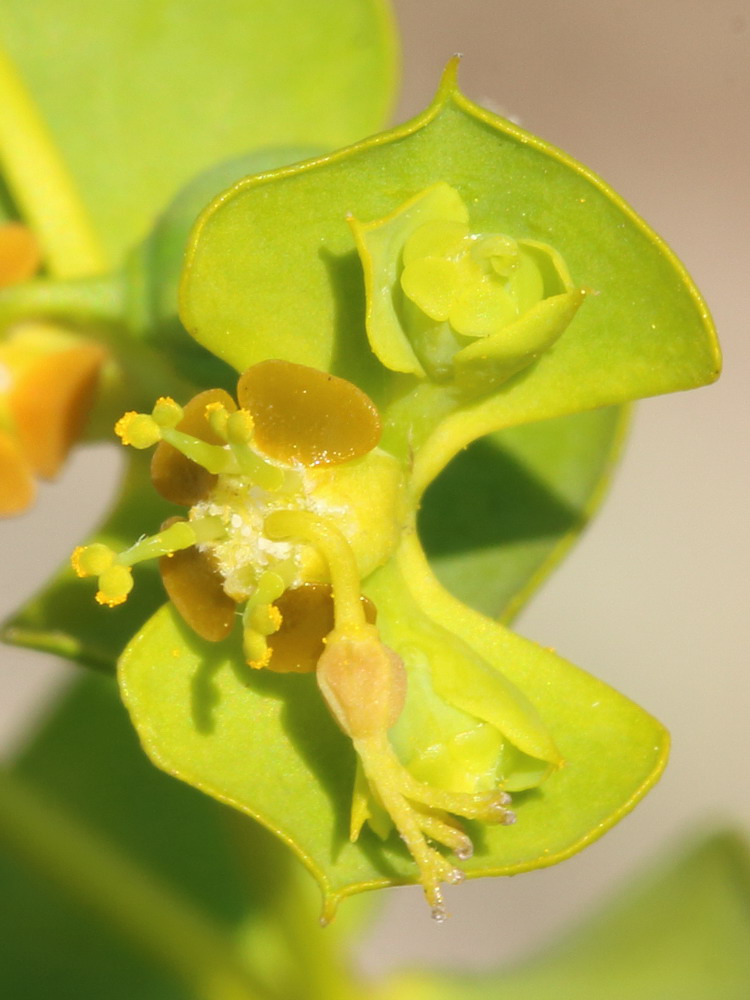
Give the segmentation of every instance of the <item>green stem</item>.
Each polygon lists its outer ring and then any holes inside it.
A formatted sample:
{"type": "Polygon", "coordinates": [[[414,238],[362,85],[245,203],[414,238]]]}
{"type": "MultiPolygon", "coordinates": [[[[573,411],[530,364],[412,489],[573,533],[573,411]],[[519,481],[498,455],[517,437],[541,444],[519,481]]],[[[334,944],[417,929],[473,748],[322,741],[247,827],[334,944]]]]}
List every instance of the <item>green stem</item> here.
{"type": "Polygon", "coordinates": [[[191,905],[136,865],[93,832],[46,802],[23,781],[6,772],[0,771],[0,841],[114,927],[186,984],[193,993],[204,1000],[264,1000],[270,995],[257,985],[219,928],[191,905]]]}
{"type": "Polygon", "coordinates": [[[120,274],[115,274],[76,280],[35,280],[11,286],[0,291],[0,332],[11,324],[25,320],[47,320],[107,327],[122,322],[124,310],[124,292],[120,274]]]}
{"type": "Polygon", "coordinates": [[[319,918],[320,897],[311,879],[285,845],[269,832],[235,812],[227,812],[226,817],[238,870],[245,874],[251,898],[256,902],[257,910],[251,915],[243,937],[246,951],[266,959],[266,979],[280,996],[310,1000],[368,1000],[373,995],[367,984],[354,975],[347,960],[348,952],[346,945],[351,928],[345,928],[335,922],[329,927],[321,928],[319,918]]]}
{"type": "Polygon", "coordinates": [[[299,989],[305,989],[308,1000],[367,1000],[371,993],[363,981],[355,979],[342,954],[341,940],[334,927],[324,929],[313,924],[311,909],[300,905],[302,895],[293,884],[280,894],[276,904],[281,930],[291,954],[295,956],[297,968],[300,972],[299,989]]]}
{"type": "Polygon", "coordinates": [[[107,268],[106,259],[75,186],[45,123],[10,59],[0,49],[0,166],[5,180],[24,218],[37,234],[43,250],[48,272],[54,277],[73,278],[99,273],[107,268]]]}

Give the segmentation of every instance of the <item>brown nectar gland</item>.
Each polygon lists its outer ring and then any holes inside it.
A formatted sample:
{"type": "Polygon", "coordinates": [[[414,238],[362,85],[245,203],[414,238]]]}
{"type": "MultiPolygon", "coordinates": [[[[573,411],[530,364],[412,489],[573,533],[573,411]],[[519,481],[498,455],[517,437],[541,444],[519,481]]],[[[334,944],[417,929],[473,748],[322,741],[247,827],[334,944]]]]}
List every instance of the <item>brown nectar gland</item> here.
{"type": "MultiPolygon", "coordinates": [[[[284,592],[274,605],[282,615],[280,629],[267,637],[271,655],[266,668],[276,672],[313,672],[325,648],[325,638],[334,629],[334,604],[330,584],[306,584],[284,592]]],[[[376,610],[374,604],[362,594],[361,599],[366,620],[372,624],[376,619],[376,610]]]]}
{"type": "MultiPolygon", "coordinates": [[[[167,595],[184,621],[200,636],[208,641],[219,642],[231,633],[236,619],[237,605],[224,591],[222,578],[215,567],[209,554],[201,551],[194,546],[160,557],[159,566],[161,576],[167,595]]],[[[163,529],[181,519],[173,518],[163,524],[163,529]]]]}
{"type": "Polygon", "coordinates": [[[256,445],[271,458],[289,464],[297,462],[307,467],[339,464],[365,455],[378,444],[381,434],[380,417],[374,404],[365,393],[351,382],[309,367],[281,360],[269,360],[255,365],[245,371],[238,382],[238,399],[241,407],[251,413],[254,421],[256,445]]]}

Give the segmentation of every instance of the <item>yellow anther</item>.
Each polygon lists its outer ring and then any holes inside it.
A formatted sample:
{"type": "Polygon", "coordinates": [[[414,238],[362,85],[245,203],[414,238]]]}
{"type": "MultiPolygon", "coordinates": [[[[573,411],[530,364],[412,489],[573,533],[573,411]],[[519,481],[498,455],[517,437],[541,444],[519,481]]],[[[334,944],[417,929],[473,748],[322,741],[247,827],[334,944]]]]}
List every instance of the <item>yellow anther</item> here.
{"type": "Polygon", "coordinates": [[[210,427],[217,436],[221,439],[226,440],[227,434],[227,423],[229,416],[229,411],[226,405],[218,401],[215,401],[208,404],[205,408],[205,417],[210,427]]]}
{"type": "Polygon", "coordinates": [[[130,568],[122,565],[113,564],[99,576],[99,590],[95,596],[98,603],[111,607],[117,606],[125,601],[133,586],[133,580],[130,568]]]}
{"type": "Polygon", "coordinates": [[[124,445],[132,446],[140,450],[147,449],[161,440],[161,429],[152,416],[131,411],[125,414],[116,424],[114,430],[124,445]]]}
{"type": "Polygon", "coordinates": [[[184,413],[183,408],[170,397],[160,397],[153,408],[152,413],[153,419],[160,428],[174,427],[182,420],[184,413]]]}
{"type": "Polygon", "coordinates": [[[240,409],[229,415],[226,424],[226,429],[227,439],[230,444],[248,444],[251,440],[254,428],[254,421],[248,410],[240,409]]]}
{"type": "Polygon", "coordinates": [[[274,625],[273,632],[279,631],[283,623],[283,617],[279,609],[274,605],[270,605],[268,610],[271,623],[274,625]]]}
{"type": "Polygon", "coordinates": [[[115,558],[115,552],[103,543],[94,543],[87,546],[80,546],[75,549],[71,557],[71,562],[74,570],[79,577],[99,576],[113,565],[115,558]]]}
{"type": "Polygon", "coordinates": [[[282,615],[278,608],[272,604],[264,604],[254,607],[247,620],[251,628],[264,636],[270,635],[278,631],[282,623],[282,615]]]}
{"type": "MultiPolygon", "coordinates": [[[[248,643],[248,633],[246,633],[244,647],[248,665],[253,669],[263,669],[267,667],[271,659],[272,653],[271,649],[263,641],[263,645],[262,649],[258,648],[256,652],[254,649],[254,643],[248,643]]],[[[263,637],[257,636],[259,641],[263,637]]]]}

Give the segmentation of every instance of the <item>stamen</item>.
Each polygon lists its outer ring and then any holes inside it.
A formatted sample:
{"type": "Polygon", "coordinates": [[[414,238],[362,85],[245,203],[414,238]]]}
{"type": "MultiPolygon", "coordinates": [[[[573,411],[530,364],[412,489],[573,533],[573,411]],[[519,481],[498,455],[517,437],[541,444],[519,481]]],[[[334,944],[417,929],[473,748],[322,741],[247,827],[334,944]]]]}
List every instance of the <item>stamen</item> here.
{"type": "Polygon", "coordinates": [[[166,556],[191,547],[197,542],[219,537],[225,530],[220,518],[207,518],[192,523],[178,519],[167,523],[167,527],[155,535],[142,538],[131,547],[119,553],[101,543],[76,548],[71,557],[71,564],[79,577],[97,576],[99,584],[96,600],[111,607],[123,603],[133,587],[131,567],[140,562],[166,556]]]}
{"type": "Polygon", "coordinates": [[[264,489],[274,491],[282,486],[285,478],[283,470],[263,460],[250,446],[253,430],[252,414],[244,410],[230,411],[223,405],[206,407],[207,424],[217,436],[224,437],[228,445],[211,443],[177,428],[185,414],[182,408],[167,396],[157,401],[151,415],[132,412],[126,414],[115,424],[115,431],[124,444],[143,450],[159,442],[168,444],[183,456],[214,475],[222,474],[247,476],[264,489]]]}
{"type": "Polygon", "coordinates": [[[194,436],[173,428],[160,429],[160,439],[169,444],[183,455],[213,474],[218,474],[237,471],[236,464],[230,451],[222,445],[210,444],[194,436]]]}
{"type": "Polygon", "coordinates": [[[234,458],[237,472],[249,478],[263,489],[274,492],[282,488],[285,482],[284,470],[263,460],[250,446],[249,442],[253,424],[250,414],[243,410],[239,410],[230,416],[227,426],[229,448],[234,458]]]}
{"type": "Polygon", "coordinates": [[[157,534],[143,538],[117,556],[117,562],[122,565],[131,566],[137,563],[161,557],[189,547],[196,543],[196,534],[192,524],[179,519],[157,534]]]}
{"type": "Polygon", "coordinates": [[[232,445],[248,444],[252,438],[254,426],[254,422],[250,413],[247,410],[241,409],[236,411],[227,417],[226,426],[226,433],[228,442],[232,445]]]}
{"type": "Polygon", "coordinates": [[[152,411],[152,417],[159,427],[164,428],[176,427],[183,418],[184,414],[183,408],[170,397],[160,397],[157,401],[152,411]]]}
{"type": "Polygon", "coordinates": [[[254,592],[247,602],[243,615],[243,647],[248,664],[256,670],[267,666],[271,656],[271,651],[268,647],[267,637],[277,631],[281,625],[282,617],[278,609],[273,606],[273,602],[279,598],[286,588],[286,583],[282,576],[271,571],[266,571],[260,577],[254,592]]]}
{"type": "Polygon", "coordinates": [[[95,598],[98,603],[113,607],[124,602],[133,586],[131,568],[117,563],[118,556],[111,548],[101,543],[94,543],[89,546],[75,548],[71,558],[72,566],[77,575],[83,578],[91,576],[97,576],[99,588],[95,598]]]}
{"type": "Polygon", "coordinates": [[[80,546],[75,549],[71,557],[71,562],[74,570],[79,577],[99,576],[114,563],[116,553],[110,547],[100,543],[94,543],[88,546],[80,546]]]}
{"type": "Polygon", "coordinates": [[[218,401],[214,401],[205,406],[205,417],[208,424],[218,439],[227,440],[227,425],[230,413],[231,412],[224,403],[218,401]]]}
{"type": "Polygon", "coordinates": [[[282,624],[282,614],[274,604],[265,604],[254,609],[248,620],[254,630],[265,636],[270,635],[278,631],[282,624]]]}

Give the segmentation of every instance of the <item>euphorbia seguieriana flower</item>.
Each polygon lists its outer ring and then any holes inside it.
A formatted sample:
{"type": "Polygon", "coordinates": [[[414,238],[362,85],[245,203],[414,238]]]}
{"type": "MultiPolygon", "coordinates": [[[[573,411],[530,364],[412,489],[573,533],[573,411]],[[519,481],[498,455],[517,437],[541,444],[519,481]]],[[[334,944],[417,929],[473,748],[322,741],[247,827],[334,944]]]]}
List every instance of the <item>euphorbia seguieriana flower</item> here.
{"type": "Polygon", "coordinates": [[[654,719],[603,683],[461,603],[438,583],[417,538],[417,513],[426,489],[455,454],[478,437],[498,430],[708,382],[718,369],[716,348],[701,298],[669,251],[605,186],[567,158],[468,102],[457,90],[451,66],[435,104],[415,122],[346,151],[244,180],[210,206],[196,228],[182,277],[181,319],[198,342],[240,372],[236,399],[223,389],[207,389],[187,403],[163,397],[149,413],[128,413],[116,426],[123,442],[139,450],[155,446],[151,479],[162,496],[186,509],[123,552],[103,539],[75,551],[77,573],[98,578],[98,602],[115,607],[127,599],[136,563],[158,556],[169,603],[144,624],[119,661],[120,690],[145,748],[157,765],[263,822],[293,847],[321,882],[325,919],[348,891],[419,880],[437,918],[445,914],[440,885],[468,875],[509,874],[567,858],[618,820],[656,781],[666,760],[668,736],[654,719]],[[354,750],[349,754],[311,689],[312,673],[324,703],[354,750]],[[349,845],[340,834],[341,801],[350,796],[349,845]]]}
{"type": "MultiPolygon", "coordinates": [[[[0,341],[0,516],[20,513],[31,505],[36,493],[36,478],[51,479],[57,475],[70,449],[81,434],[93,402],[105,353],[101,347],[55,325],[48,323],[25,321],[11,326],[0,341]]],[[[0,288],[23,282],[33,277],[41,263],[36,240],[27,228],[16,222],[0,226],[0,288]]]]}
{"type": "Polygon", "coordinates": [[[223,390],[206,390],[183,407],[167,397],[158,400],[151,414],[126,413],[115,429],[125,444],[141,449],[157,444],[152,464],[152,481],[165,498],[188,508],[187,517],[170,519],[159,532],[118,553],[100,543],[77,549],[72,560],[78,575],[98,577],[97,601],[112,606],[123,603],[133,585],[132,566],[158,556],[166,592],[184,620],[205,640],[221,642],[240,626],[247,668],[287,673],[316,672],[317,684],[334,718],[352,742],[360,763],[351,817],[351,837],[356,840],[366,820],[384,837],[394,825],[417,864],[420,880],[436,917],[444,915],[440,882],[460,882],[463,873],[430,843],[441,844],[462,860],[472,856],[472,843],[456,816],[493,824],[514,823],[510,792],[537,786],[560,760],[550,735],[529,702],[447,628],[412,608],[395,650],[380,637],[377,603],[366,597],[364,581],[389,564],[396,580],[398,554],[414,527],[408,474],[402,464],[380,447],[380,415],[371,400],[351,382],[291,362],[270,360],[249,368],[239,379],[236,402],[223,390]],[[398,754],[388,733],[400,723],[398,754]],[[497,726],[504,711],[513,733],[497,726]],[[414,687],[409,710],[407,673],[414,687]]]}

